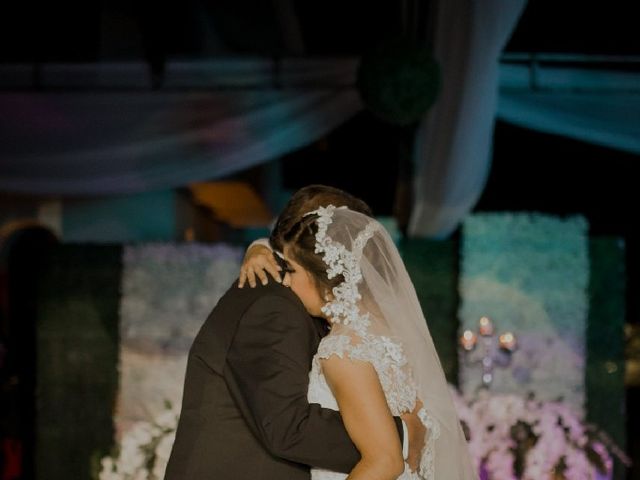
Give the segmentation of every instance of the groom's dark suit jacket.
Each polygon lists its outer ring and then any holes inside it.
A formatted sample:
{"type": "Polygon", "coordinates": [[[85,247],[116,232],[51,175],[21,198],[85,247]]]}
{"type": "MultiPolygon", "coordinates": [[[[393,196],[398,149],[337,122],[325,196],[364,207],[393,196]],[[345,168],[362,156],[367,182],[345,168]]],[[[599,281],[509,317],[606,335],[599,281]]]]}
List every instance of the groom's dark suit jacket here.
{"type": "MultiPolygon", "coordinates": [[[[233,479],[262,480],[309,480],[309,465],[348,473],[361,457],[347,434],[339,413],[307,402],[308,377],[312,359],[323,333],[321,323],[308,315],[299,299],[291,290],[271,281],[268,285],[241,289],[234,284],[220,300],[201,328],[190,350],[185,380],[183,403],[175,441],[164,480],[216,480],[233,479]]],[[[401,420],[396,419],[401,437],[401,420]]]]}

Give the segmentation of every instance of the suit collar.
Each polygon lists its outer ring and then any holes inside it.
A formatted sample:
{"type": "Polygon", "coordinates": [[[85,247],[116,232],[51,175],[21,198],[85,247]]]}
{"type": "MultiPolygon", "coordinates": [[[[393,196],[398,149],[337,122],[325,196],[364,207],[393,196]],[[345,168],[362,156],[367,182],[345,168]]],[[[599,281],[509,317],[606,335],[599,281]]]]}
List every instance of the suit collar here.
{"type": "Polygon", "coordinates": [[[318,317],[311,317],[315,328],[317,332],[319,337],[322,338],[328,334],[329,333],[329,329],[326,320],[322,318],[318,317]]]}

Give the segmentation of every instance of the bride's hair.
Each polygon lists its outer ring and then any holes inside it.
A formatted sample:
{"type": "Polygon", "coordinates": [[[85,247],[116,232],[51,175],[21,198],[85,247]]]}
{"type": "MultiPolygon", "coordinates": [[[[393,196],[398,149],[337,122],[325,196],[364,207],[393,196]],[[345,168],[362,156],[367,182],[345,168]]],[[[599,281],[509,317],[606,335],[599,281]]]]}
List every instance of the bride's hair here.
{"type": "Polygon", "coordinates": [[[354,211],[359,212],[370,217],[373,216],[371,209],[364,201],[344,191],[337,188],[323,185],[310,185],[300,189],[294,193],[279,216],[270,236],[270,243],[273,249],[278,251],[282,251],[284,247],[284,236],[293,229],[303,216],[303,215],[320,207],[332,204],[338,206],[345,206],[354,211]]]}
{"type": "Polygon", "coordinates": [[[343,275],[338,275],[331,279],[328,278],[327,271],[327,266],[321,255],[315,252],[316,236],[318,229],[317,221],[319,215],[314,214],[303,217],[291,226],[287,232],[281,232],[281,240],[284,248],[285,245],[289,247],[289,253],[291,257],[311,274],[318,291],[322,297],[336,286],[344,281],[343,275]]]}

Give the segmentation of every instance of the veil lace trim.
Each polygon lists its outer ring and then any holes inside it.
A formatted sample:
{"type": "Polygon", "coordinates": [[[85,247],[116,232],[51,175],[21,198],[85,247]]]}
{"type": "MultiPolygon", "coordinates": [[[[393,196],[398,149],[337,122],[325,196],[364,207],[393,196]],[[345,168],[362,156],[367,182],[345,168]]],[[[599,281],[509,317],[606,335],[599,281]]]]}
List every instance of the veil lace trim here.
{"type": "Polygon", "coordinates": [[[380,227],[377,222],[370,221],[353,242],[353,251],[349,250],[343,245],[327,236],[327,228],[332,222],[333,212],[337,209],[344,209],[348,207],[337,207],[330,205],[310,212],[304,215],[318,214],[317,224],[318,228],[316,236],[315,253],[320,253],[327,267],[327,275],[330,280],[338,275],[343,275],[344,281],[332,289],[333,300],[325,304],[321,309],[324,314],[331,318],[333,322],[349,326],[363,336],[370,323],[369,314],[360,312],[357,303],[361,298],[357,288],[362,279],[362,275],[359,264],[366,243],[380,227]]]}

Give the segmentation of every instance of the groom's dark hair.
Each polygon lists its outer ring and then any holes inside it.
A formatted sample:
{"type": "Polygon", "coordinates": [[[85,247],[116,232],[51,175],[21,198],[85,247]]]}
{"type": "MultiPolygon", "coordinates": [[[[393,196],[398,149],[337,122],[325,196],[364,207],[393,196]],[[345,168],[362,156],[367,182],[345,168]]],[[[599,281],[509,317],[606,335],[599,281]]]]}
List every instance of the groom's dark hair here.
{"type": "Polygon", "coordinates": [[[352,210],[357,211],[373,218],[373,214],[369,206],[362,200],[344,191],[337,188],[323,185],[310,185],[297,190],[290,199],[279,216],[270,236],[269,240],[272,248],[278,251],[282,251],[284,244],[284,238],[291,230],[302,218],[304,214],[324,206],[333,205],[337,207],[345,206],[352,210]]]}

